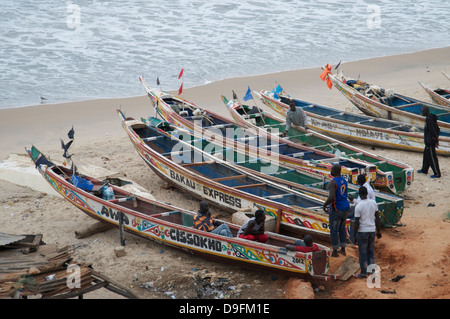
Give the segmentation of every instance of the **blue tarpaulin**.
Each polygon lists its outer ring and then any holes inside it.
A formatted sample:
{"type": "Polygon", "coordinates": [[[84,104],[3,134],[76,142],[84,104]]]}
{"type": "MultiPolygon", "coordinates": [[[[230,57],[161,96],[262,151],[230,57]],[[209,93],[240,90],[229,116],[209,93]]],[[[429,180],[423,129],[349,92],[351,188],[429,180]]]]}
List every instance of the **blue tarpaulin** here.
{"type": "Polygon", "coordinates": [[[89,181],[79,176],[73,175],[72,176],[71,181],[75,186],[85,190],[91,191],[93,188],[93,184],[89,181]]]}

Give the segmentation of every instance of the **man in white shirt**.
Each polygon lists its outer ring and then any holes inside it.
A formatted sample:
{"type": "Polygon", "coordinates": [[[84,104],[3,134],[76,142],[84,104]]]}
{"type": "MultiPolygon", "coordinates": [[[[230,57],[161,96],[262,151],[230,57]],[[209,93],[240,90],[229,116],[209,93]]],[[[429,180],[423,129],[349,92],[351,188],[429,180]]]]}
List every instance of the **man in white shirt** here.
{"type": "Polygon", "coordinates": [[[366,186],[361,186],[359,190],[359,195],[361,200],[355,208],[355,224],[353,237],[353,241],[358,244],[359,260],[361,271],[359,275],[354,275],[360,278],[366,278],[367,274],[367,267],[372,264],[374,264],[374,257],[375,237],[380,238],[382,237],[380,232],[381,226],[378,207],[375,201],[367,198],[368,192],[366,186]]]}
{"type": "MultiPolygon", "coordinates": [[[[352,196],[349,196],[349,200],[352,205],[351,205],[349,214],[348,214],[347,218],[351,219],[350,234],[350,240],[353,240],[354,234],[355,234],[354,229],[354,213],[356,205],[361,201],[361,199],[359,195],[358,196],[355,200],[352,196]]],[[[367,191],[368,191],[367,198],[376,201],[375,193],[368,179],[366,181],[366,175],[364,174],[359,174],[357,178],[357,183],[360,187],[362,186],[366,187],[367,191]]]]}
{"type": "MultiPolygon", "coordinates": [[[[357,178],[357,182],[359,186],[363,186],[366,187],[368,193],[367,195],[367,199],[376,200],[375,193],[371,185],[370,184],[369,180],[366,181],[366,175],[362,174],[359,174],[357,178]]],[[[359,195],[358,198],[354,200],[354,203],[357,204],[361,201],[361,199],[359,195]]]]}

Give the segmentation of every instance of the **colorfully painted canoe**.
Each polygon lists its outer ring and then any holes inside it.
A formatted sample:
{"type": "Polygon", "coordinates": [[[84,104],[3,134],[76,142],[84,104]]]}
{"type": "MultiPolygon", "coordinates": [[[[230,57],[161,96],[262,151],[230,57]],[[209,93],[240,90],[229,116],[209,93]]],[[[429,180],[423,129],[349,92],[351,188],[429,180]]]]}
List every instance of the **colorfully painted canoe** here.
{"type": "MultiPolygon", "coordinates": [[[[288,136],[290,140],[299,143],[305,143],[310,146],[319,149],[324,149],[330,152],[335,152],[345,157],[354,158],[371,163],[377,166],[376,177],[373,183],[376,188],[398,194],[403,192],[409,188],[414,179],[414,172],[413,168],[406,164],[381,156],[368,152],[354,146],[320,133],[313,120],[316,116],[315,111],[319,106],[306,103],[300,100],[293,99],[297,106],[303,107],[308,117],[308,124],[312,129],[306,132],[303,128],[292,125],[289,131],[288,136]]],[[[229,105],[229,110],[233,113],[236,118],[240,117],[242,122],[246,122],[249,125],[254,125],[270,132],[274,128],[278,130],[285,130],[285,120],[277,117],[269,113],[263,112],[252,121],[248,121],[246,117],[240,114],[244,112],[239,110],[239,105],[235,106],[229,105]]],[[[281,95],[274,96],[273,92],[268,92],[264,90],[256,94],[258,94],[262,102],[280,114],[284,114],[283,118],[285,118],[288,106],[280,97],[281,95]]],[[[329,131],[333,131],[337,123],[329,123],[329,131]]],[[[285,97],[291,99],[286,94],[285,97]]]]}
{"type": "Polygon", "coordinates": [[[250,173],[215,156],[209,154],[177,138],[174,138],[164,130],[134,119],[125,117],[122,111],[117,110],[123,127],[139,155],[144,161],[161,179],[192,196],[208,201],[213,205],[230,212],[261,209],[269,216],[275,218],[279,226],[289,228],[297,232],[310,233],[315,237],[320,237],[329,240],[329,225],[328,214],[323,212],[323,201],[312,196],[305,195],[250,173]]]}
{"type": "Polygon", "coordinates": [[[159,115],[166,121],[177,126],[183,127],[202,135],[224,140],[223,144],[231,145],[238,143],[237,147],[244,149],[252,155],[271,160],[275,155],[279,162],[294,168],[299,168],[329,176],[331,167],[337,161],[342,167],[342,175],[350,182],[356,184],[356,179],[359,174],[364,173],[373,181],[376,177],[377,166],[373,164],[363,161],[338,156],[332,153],[320,150],[279,138],[258,130],[246,129],[234,121],[200,107],[179,97],[166,92],[150,89],[145,81],[141,79],[150,99],[159,115]]]}
{"type": "Polygon", "coordinates": [[[436,105],[437,104],[446,107],[448,107],[449,112],[450,110],[450,89],[436,88],[438,89],[431,89],[430,87],[419,81],[419,83],[427,93],[436,105]]]}
{"type": "MultiPolygon", "coordinates": [[[[258,95],[262,102],[277,112],[284,120],[288,107],[288,101],[292,98],[298,107],[302,107],[308,116],[308,124],[314,131],[324,133],[327,135],[346,142],[355,142],[372,146],[378,146],[395,149],[418,152],[422,153],[425,147],[423,132],[423,127],[418,127],[414,125],[385,119],[377,118],[362,114],[357,114],[336,109],[326,106],[316,104],[302,100],[293,98],[284,91],[278,94],[274,90],[270,91],[262,90],[261,92],[254,92],[258,95]]],[[[450,155],[450,131],[441,131],[439,147],[436,151],[441,155],[450,155]]]]}
{"type": "MultiPolygon", "coordinates": [[[[218,145],[216,141],[205,138],[199,140],[191,131],[177,127],[169,123],[153,117],[145,119],[141,119],[143,122],[160,129],[168,133],[174,138],[181,139],[185,142],[197,147],[211,155],[223,159],[227,158],[236,165],[249,172],[278,184],[280,184],[297,191],[320,199],[324,202],[328,196],[328,185],[330,178],[313,173],[298,169],[294,169],[278,164],[271,166],[273,163],[264,162],[259,158],[252,158],[239,153],[238,149],[225,148],[221,145],[218,145]]],[[[375,190],[376,200],[380,214],[381,223],[385,227],[390,227],[398,225],[403,214],[404,202],[402,198],[389,194],[380,192],[375,190]]],[[[353,184],[348,184],[348,194],[354,198],[358,197],[359,187],[353,184]]]]}
{"type": "Polygon", "coordinates": [[[220,262],[278,273],[294,277],[328,279],[333,278],[327,275],[330,265],[330,249],[324,245],[318,244],[320,251],[311,253],[292,252],[285,249],[285,245],[294,243],[297,238],[266,232],[269,238],[268,242],[264,244],[235,237],[238,232],[240,226],[224,221],[233,233],[234,237],[226,237],[198,230],[192,227],[192,220],[196,213],[164,203],[147,199],[123,190],[118,186],[111,184],[109,180],[100,180],[84,175],[74,175],[72,170],[62,165],[55,164],[49,160],[38,150],[33,146],[27,152],[35,163],[37,168],[47,182],[65,199],[91,217],[129,232],[160,243],[165,244],[202,257],[220,262]],[[113,195],[110,200],[101,195],[103,187],[111,187],[113,195]],[[72,181],[83,179],[83,187],[72,181]]]}
{"type": "Polygon", "coordinates": [[[355,80],[344,75],[343,76],[342,72],[338,75],[328,73],[327,77],[338,90],[354,105],[365,114],[375,117],[379,117],[420,126],[424,128],[425,118],[422,114],[422,110],[425,106],[429,108],[431,114],[435,114],[438,118],[438,124],[441,129],[450,130],[450,111],[446,108],[439,105],[422,101],[397,93],[392,90],[387,90],[360,80],[355,80]]]}

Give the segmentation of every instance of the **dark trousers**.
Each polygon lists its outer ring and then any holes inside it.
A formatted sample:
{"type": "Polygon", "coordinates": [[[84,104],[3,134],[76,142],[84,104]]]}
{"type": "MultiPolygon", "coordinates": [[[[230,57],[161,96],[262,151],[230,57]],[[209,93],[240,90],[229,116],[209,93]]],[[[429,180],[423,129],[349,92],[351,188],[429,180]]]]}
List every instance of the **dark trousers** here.
{"type": "Polygon", "coordinates": [[[329,223],[330,231],[331,243],[333,250],[337,250],[340,247],[346,247],[347,234],[346,229],[346,222],[348,211],[334,211],[332,210],[329,215],[329,223]]]}
{"type": "Polygon", "coordinates": [[[423,155],[423,162],[421,171],[426,174],[427,174],[429,168],[431,167],[435,176],[440,177],[441,175],[439,167],[438,159],[437,158],[435,146],[425,146],[424,152],[423,155]]]}
{"type": "Polygon", "coordinates": [[[375,232],[358,232],[357,237],[359,256],[359,260],[361,272],[361,275],[367,275],[367,269],[369,265],[374,264],[374,256],[375,236],[375,232]]]}

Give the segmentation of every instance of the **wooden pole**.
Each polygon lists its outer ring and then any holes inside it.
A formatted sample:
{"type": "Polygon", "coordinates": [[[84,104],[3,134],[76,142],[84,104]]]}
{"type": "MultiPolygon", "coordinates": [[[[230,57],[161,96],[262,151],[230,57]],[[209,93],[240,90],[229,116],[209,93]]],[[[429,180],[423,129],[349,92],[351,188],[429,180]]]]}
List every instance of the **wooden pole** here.
{"type": "Polygon", "coordinates": [[[282,210],[281,208],[279,209],[278,210],[276,221],[275,233],[279,233],[280,229],[281,222],[282,216],[282,210]]]}
{"type": "Polygon", "coordinates": [[[124,217],[124,213],[122,212],[120,212],[119,223],[120,241],[122,246],[125,246],[124,230],[123,221],[124,217]]]}

